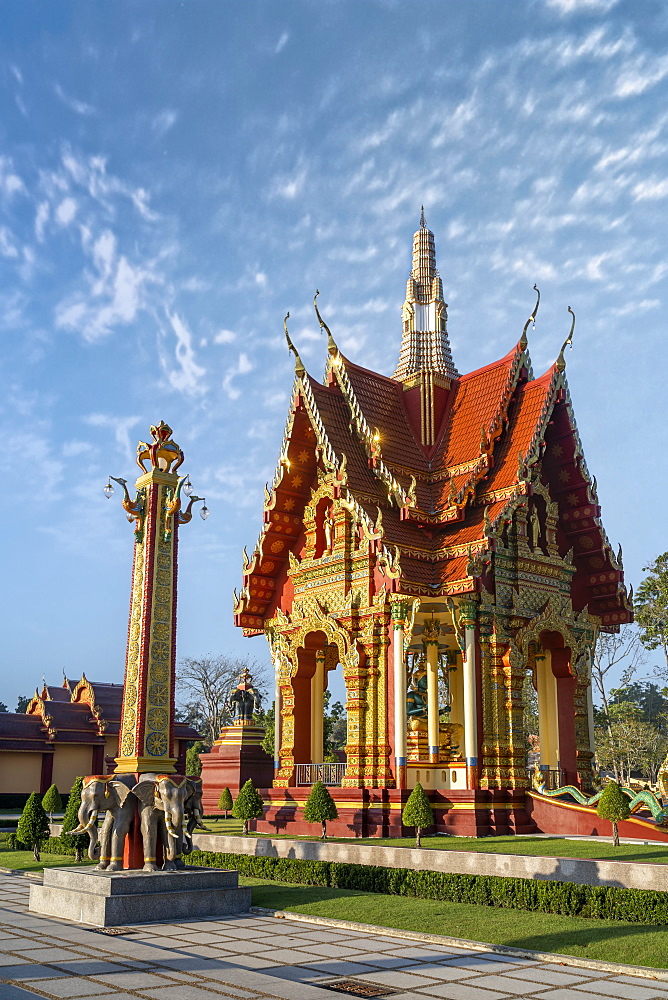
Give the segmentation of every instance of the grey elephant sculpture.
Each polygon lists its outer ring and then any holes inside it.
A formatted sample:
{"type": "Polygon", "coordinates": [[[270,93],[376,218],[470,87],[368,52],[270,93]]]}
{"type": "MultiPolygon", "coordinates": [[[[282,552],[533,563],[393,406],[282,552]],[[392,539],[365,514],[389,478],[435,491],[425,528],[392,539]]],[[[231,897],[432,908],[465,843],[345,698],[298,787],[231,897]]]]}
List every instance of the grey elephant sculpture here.
{"type": "Polygon", "coordinates": [[[144,871],[157,871],[156,849],[159,837],[164,847],[165,858],[163,869],[172,870],[184,867],[182,858],[192,850],[192,832],[196,826],[201,826],[202,804],[202,784],[199,778],[180,775],[147,774],[131,789],[140,802],[141,827],[144,847],[144,871]]]}
{"type": "Polygon", "coordinates": [[[90,838],[88,853],[91,860],[99,860],[98,869],[114,871],[122,868],[124,842],[134,814],[135,799],[131,792],[135,778],[131,775],[91,775],[84,778],[82,788],[81,805],[78,811],[79,826],[70,832],[75,835],[87,832],[90,838]],[[105,812],[105,818],[98,837],[97,819],[100,812],[105,812]]]}

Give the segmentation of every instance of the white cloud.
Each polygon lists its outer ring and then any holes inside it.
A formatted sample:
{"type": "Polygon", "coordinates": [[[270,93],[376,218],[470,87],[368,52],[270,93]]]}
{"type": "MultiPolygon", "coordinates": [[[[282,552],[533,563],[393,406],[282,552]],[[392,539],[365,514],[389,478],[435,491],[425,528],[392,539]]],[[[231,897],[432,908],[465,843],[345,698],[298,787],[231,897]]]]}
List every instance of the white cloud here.
{"type": "Polygon", "coordinates": [[[615,96],[622,99],[638,96],[662,81],[668,74],[668,56],[651,59],[641,56],[636,62],[634,66],[621,72],[617,79],[614,91],[615,96]]]}
{"type": "Polygon", "coordinates": [[[87,341],[95,341],[110,334],[116,326],[130,324],[144,305],[144,291],[147,284],[159,282],[159,276],[149,267],[136,266],[130,263],[125,255],[117,255],[116,236],[109,230],[105,230],[90,246],[88,230],[82,230],[84,249],[89,253],[97,273],[84,276],[88,287],[85,292],[78,292],[59,303],[56,308],[56,323],[58,327],[78,331],[87,341]]]}
{"type": "Polygon", "coordinates": [[[7,258],[16,258],[19,256],[19,252],[15,244],[11,231],[5,226],[0,226],[0,255],[7,258]]]}
{"type": "Polygon", "coordinates": [[[172,109],[165,109],[153,118],[151,126],[156,136],[161,137],[173,128],[178,118],[178,113],[172,109]]]}
{"type": "Polygon", "coordinates": [[[222,329],[213,337],[213,342],[216,344],[228,344],[236,340],[236,333],[228,329],[222,329]]]}
{"type": "Polygon", "coordinates": [[[130,432],[139,422],[141,418],[137,416],[123,417],[118,417],[100,413],[93,413],[83,418],[85,424],[95,427],[105,427],[113,431],[115,441],[125,458],[130,459],[136,454],[136,444],[131,443],[130,432]]]}
{"type": "Polygon", "coordinates": [[[267,275],[263,272],[259,271],[254,274],[254,280],[257,285],[261,287],[266,287],[267,281],[267,275]]]}
{"type": "Polygon", "coordinates": [[[288,200],[294,200],[303,192],[306,179],[306,169],[303,166],[291,175],[284,175],[275,181],[270,190],[270,197],[276,197],[288,200]]]}
{"type": "Polygon", "coordinates": [[[85,102],[72,97],[66,94],[60,84],[56,83],[54,89],[56,96],[71,110],[77,114],[84,116],[89,116],[96,113],[96,109],[91,105],[85,102]]]}
{"type": "Polygon", "coordinates": [[[23,181],[14,171],[12,160],[10,158],[0,156],[0,192],[9,199],[16,194],[25,192],[25,186],[23,181]]]}
{"type": "Polygon", "coordinates": [[[612,9],[620,0],[545,0],[546,6],[552,8],[557,11],[560,15],[565,16],[576,13],[589,12],[596,12],[605,13],[612,9]]]}
{"type": "Polygon", "coordinates": [[[44,240],[45,227],[50,217],[50,207],[48,202],[44,201],[39,204],[37,209],[34,228],[35,228],[35,236],[40,243],[44,240]]]}
{"type": "Polygon", "coordinates": [[[276,45],[275,50],[276,54],[280,53],[286,45],[289,40],[290,36],[289,32],[284,31],[281,35],[276,45]]]}
{"type": "Polygon", "coordinates": [[[172,387],[187,394],[197,394],[205,391],[200,381],[206,373],[206,369],[197,364],[192,341],[192,333],[178,314],[174,313],[168,313],[168,318],[176,339],[175,355],[179,368],[168,372],[168,377],[172,387]]]}
{"type": "Polygon", "coordinates": [[[77,204],[74,198],[68,197],[61,201],[56,210],[55,215],[58,222],[63,226],[69,225],[73,220],[77,212],[77,204]]]}
{"type": "Polygon", "coordinates": [[[88,442],[76,440],[72,440],[64,443],[62,449],[63,458],[71,458],[91,452],[93,449],[92,443],[88,442]]]}
{"type": "Polygon", "coordinates": [[[230,399],[234,400],[238,399],[241,393],[237,387],[232,385],[232,380],[238,376],[247,374],[253,370],[254,366],[245,352],[240,353],[236,364],[228,369],[222,381],[222,387],[230,399]]]}
{"type": "Polygon", "coordinates": [[[668,179],[659,180],[653,179],[647,179],[634,186],[632,193],[635,201],[650,200],[658,200],[668,196],[668,179]]]}

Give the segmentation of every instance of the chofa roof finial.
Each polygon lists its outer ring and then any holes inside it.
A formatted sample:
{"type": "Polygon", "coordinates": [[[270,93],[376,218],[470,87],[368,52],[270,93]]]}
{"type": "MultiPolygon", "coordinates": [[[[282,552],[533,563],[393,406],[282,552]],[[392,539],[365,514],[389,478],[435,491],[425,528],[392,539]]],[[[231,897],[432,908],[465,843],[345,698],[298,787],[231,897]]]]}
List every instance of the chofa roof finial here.
{"type": "Polygon", "coordinates": [[[333,357],[337,357],[339,353],[339,350],[329,328],[322,318],[318,308],[317,301],[319,294],[319,290],[316,290],[313,302],[317,318],[320,326],[321,332],[326,331],[328,338],[328,352],[333,357]]]}
{"type": "Polygon", "coordinates": [[[524,327],[520,342],[520,345],[524,351],[528,343],[527,334],[529,325],[533,323],[534,328],[540,302],[540,291],[535,283],[533,287],[537,294],[537,300],[533,311],[527,320],[524,327]]]}
{"type": "Polygon", "coordinates": [[[421,209],[420,226],[421,227],[419,228],[426,229],[426,223],[424,211],[424,207],[422,204],[421,209]]]}
{"type": "Polygon", "coordinates": [[[290,316],[289,310],[284,319],[284,331],[288,348],[293,354],[295,358],[295,373],[300,376],[304,375],[306,371],[300,356],[289,335],[287,324],[287,320],[290,316]]]}
{"type": "Polygon", "coordinates": [[[569,305],[568,310],[572,317],[571,327],[568,336],[563,344],[556,363],[556,367],[558,371],[562,372],[566,369],[566,364],[564,355],[565,349],[568,346],[572,347],[573,334],[575,325],[575,314],[569,305]]]}

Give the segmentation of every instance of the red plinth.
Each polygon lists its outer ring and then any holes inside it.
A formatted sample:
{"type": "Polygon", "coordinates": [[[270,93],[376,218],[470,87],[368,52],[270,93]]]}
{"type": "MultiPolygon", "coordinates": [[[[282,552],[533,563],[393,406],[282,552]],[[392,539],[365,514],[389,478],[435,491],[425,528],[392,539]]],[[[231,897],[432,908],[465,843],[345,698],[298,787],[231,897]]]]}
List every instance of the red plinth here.
{"type": "MultiPolygon", "coordinates": [[[[533,833],[537,828],[525,811],[525,791],[452,790],[447,792],[427,791],[435,817],[434,832],[465,836],[482,836],[533,833]]],[[[356,789],[331,787],[330,792],[337,806],[338,819],[327,823],[328,834],[340,837],[400,837],[412,834],[412,828],[403,827],[401,813],[411,790],[385,789],[356,789]]],[[[262,819],[257,820],[252,827],[258,832],[272,834],[303,834],[312,835],[319,831],[303,819],[303,809],[311,787],[293,787],[280,789],[268,789],[264,796],[268,806],[262,819]]]]}
{"type": "Polygon", "coordinates": [[[248,779],[252,780],[256,788],[266,789],[271,787],[274,774],[273,759],[262,748],[261,744],[266,732],[262,727],[233,725],[223,728],[210,753],[201,755],[202,766],[203,798],[204,813],[210,815],[219,813],[218,802],[224,788],[228,787],[233,797],[237,796],[239,790],[248,779]]]}

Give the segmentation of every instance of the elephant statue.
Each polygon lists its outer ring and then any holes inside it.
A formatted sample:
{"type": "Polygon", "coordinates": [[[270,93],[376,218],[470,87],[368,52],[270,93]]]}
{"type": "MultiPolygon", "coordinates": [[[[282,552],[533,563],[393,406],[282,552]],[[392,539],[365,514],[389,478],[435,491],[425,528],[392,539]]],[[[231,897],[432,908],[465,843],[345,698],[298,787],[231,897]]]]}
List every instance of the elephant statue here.
{"type": "Polygon", "coordinates": [[[165,856],[163,870],[172,870],[184,867],[182,856],[192,851],[192,833],[196,826],[201,826],[202,804],[202,784],[200,778],[180,775],[145,774],[132,790],[140,804],[141,828],[144,847],[144,871],[157,871],[156,850],[159,837],[163,845],[165,856]]]}
{"type": "Polygon", "coordinates": [[[87,832],[90,838],[88,853],[91,860],[95,860],[99,857],[98,869],[112,871],[122,869],[124,842],[134,814],[135,798],[131,793],[134,780],[132,775],[92,775],[84,778],[81,799],[81,805],[78,811],[79,826],[70,832],[75,835],[87,832]],[[105,812],[105,817],[98,840],[97,819],[99,812],[105,812]]]}

